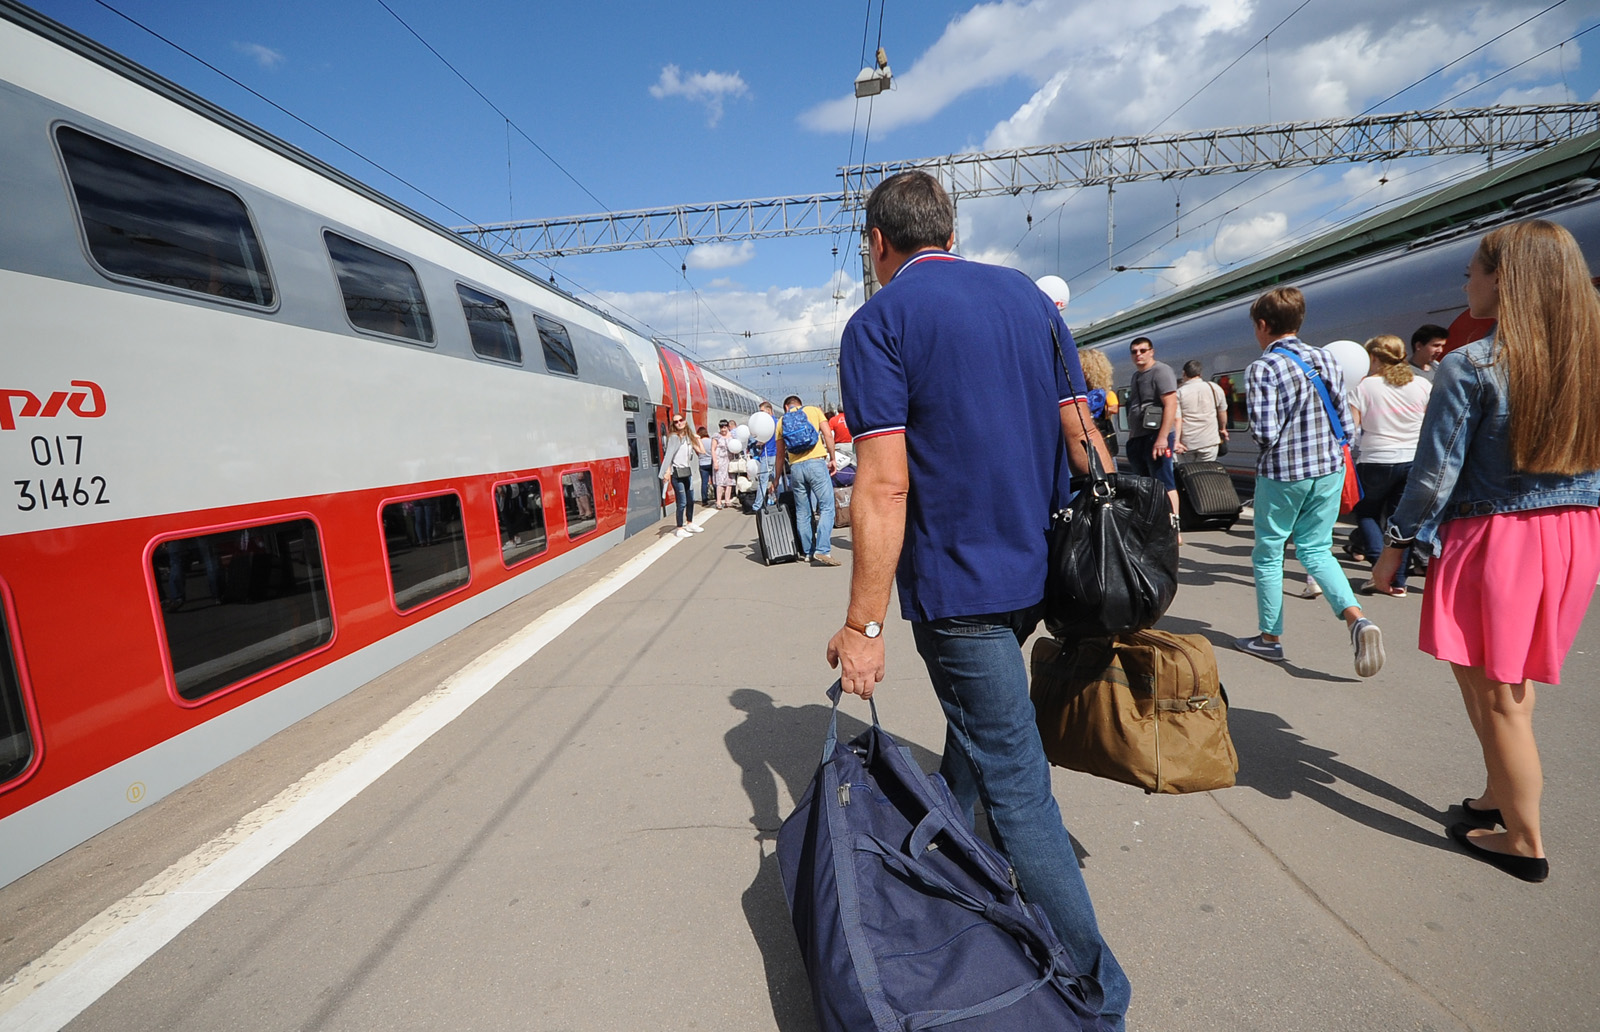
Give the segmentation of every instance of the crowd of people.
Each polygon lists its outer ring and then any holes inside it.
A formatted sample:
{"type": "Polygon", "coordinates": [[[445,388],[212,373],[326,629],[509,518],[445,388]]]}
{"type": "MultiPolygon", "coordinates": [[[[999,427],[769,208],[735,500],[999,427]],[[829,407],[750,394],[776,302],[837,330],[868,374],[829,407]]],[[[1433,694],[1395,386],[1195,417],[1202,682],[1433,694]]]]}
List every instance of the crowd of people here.
{"type": "MultiPolygon", "coordinates": [[[[1383,635],[1357,595],[1402,595],[1410,552],[1430,556],[1419,638],[1421,650],[1450,663],[1484,760],[1484,788],[1461,802],[1448,835],[1470,855],[1527,882],[1548,876],[1538,816],[1543,777],[1532,729],[1534,682],[1557,683],[1600,576],[1600,424],[1581,412],[1600,387],[1600,303],[1577,243],[1554,223],[1512,223],[1485,236],[1469,267],[1466,294],[1472,317],[1499,320],[1490,336],[1442,357],[1446,331],[1432,324],[1415,331],[1408,350],[1397,336],[1381,335],[1367,342],[1367,374],[1349,385],[1334,354],[1299,339],[1306,298],[1292,286],[1267,291],[1250,308],[1251,329],[1263,354],[1245,372],[1245,410],[1258,453],[1253,514],[1257,633],[1235,644],[1262,659],[1282,661],[1282,565],[1289,541],[1347,630],[1358,676],[1375,677],[1386,661],[1383,635]],[[1356,523],[1350,554],[1372,566],[1355,590],[1332,550],[1351,465],[1365,495],[1350,514],[1356,523]]],[[[1146,337],[1132,341],[1133,383],[1120,399],[1104,354],[1067,348],[1058,369],[1041,339],[1072,340],[1050,300],[1018,273],[954,255],[950,203],[935,179],[913,171],[885,179],[866,201],[867,255],[883,288],[851,317],[842,339],[841,382],[855,437],[854,570],[846,617],[826,649],[846,691],[870,698],[886,667],[881,633],[893,584],[948,725],[941,772],[969,815],[979,799],[1026,895],[1045,910],[1075,965],[1099,982],[1107,1024],[1120,1028],[1131,988],[1100,931],[1054,799],[1030,701],[1021,646],[1039,622],[1044,583],[1045,535],[1062,438],[1072,471],[1085,472],[1091,448],[1109,468],[1114,414],[1127,413],[1127,465],[1174,491],[1173,462],[1211,462],[1229,445],[1229,397],[1189,362],[1181,382],[1146,337]],[[984,446],[995,410],[1013,415],[1009,463],[996,468],[984,446]],[[962,360],[975,347],[986,361],[962,360]]]]}
{"type": "Polygon", "coordinates": [[[832,555],[832,538],[839,512],[836,488],[849,488],[853,453],[847,420],[842,410],[805,405],[799,395],[786,398],[782,415],[777,417],[770,402],[761,401],[760,412],[772,420],[772,433],[764,439],[737,429],[730,420],[720,420],[716,435],[707,434],[706,427],[692,428],[684,415],[674,414],[663,451],[659,475],[665,500],[669,486],[676,503],[676,536],[683,539],[705,529],[694,520],[695,500],[691,479],[695,464],[700,468],[700,505],[720,509],[747,504],[753,513],[784,499],[796,513],[795,528],[802,557],[817,567],[838,567],[842,564],[832,555]]]}
{"type": "MultiPolygon", "coordinates": [[[[758,474],[763,505],[778,496],[781,472],[794,496],[802,550],[814,563],[832,567],[833,481],[845,440],[854,449],[853,570],[845,619],[825,650],[846,691],[870,698],[886,667],[882,635],[892,583],[948,725],[941,772],[970,819],[979,800],[1026,896],[1046,912],[1076,966],[1099,983],[1106,1022],[1120,1028],[1131,988],[1102,935],[1057,805],[1038,733],[1021,648],[1041,619],[1048,515],[1067,472],[1086,473],[1091,449],[1107,469],[1118,444],[1113,415],[1127,413],[1127,465],[1175,492],[1174,463],[1212,462],[1228,448],[1230,396],[1189,361],[1180,380],[1145,336],[1131,342],[1132,384],[1120,398],[1103,351],[1078,352],[1056,306],[1020,272],[965,260],[951,251],[953,214],[938,181],[914,171],[886,178],[866,201],[867,254],[883,288],[849,319],[841,344],[841,388],[852,418],[787,398],[758,474]],[[1007,464],[995,464],[987,446],[994,412],[1011,415],[1007,464]],[[1038,343],[1053,337],[1063,344],[1061,360],[1038,343]]],[[[1600,424],[1583,409],[1600,390],[1600,301],[1577,243],[1561,227],[1535,219],[1489,232],[1471,260],[1465,290],[1472,317],[1498,320],[1490,336],[1445,355],[1446,330],[1434,325],[1366,341],[1367,373],[1348,384],[1338,356],[1299,338],[1307,301],[1296,287],[1269,289],[1248,310],[1260,355],[1244,373],[1245,414],[1256,449],[1252,555],[1258,632],[1234,643],[1252,657],[1283,661],[1283,555],[1289,542],[1348,634],[1357,675],[1375,677],[1386,660],[1384,636],[1357,596],[1405,596],[1408,568],[1427,558],[1418,647],[1450,665],[1484,760],[1483,789],[1461,801],[1448,835],[1470,855],[1527,882],[1549,873],[1539,826],[1543,776],[1532,726],[1536,680],[1556,685],[1600,576],[1600,424]],[[1355,525],[1345,553],[1370,569],[1355,589],[1334,554],[1333,534],[1343,506],[1355,525]],[[1351,509],[1350,466],[1363,496],[1351,509]]],[[[679,485],[680,534],[694,532],[688,479],[694,456],[710,455],[712,484],[724,488],[718,440],[689,433],[676,419],[662,474],[679,485]]]]}

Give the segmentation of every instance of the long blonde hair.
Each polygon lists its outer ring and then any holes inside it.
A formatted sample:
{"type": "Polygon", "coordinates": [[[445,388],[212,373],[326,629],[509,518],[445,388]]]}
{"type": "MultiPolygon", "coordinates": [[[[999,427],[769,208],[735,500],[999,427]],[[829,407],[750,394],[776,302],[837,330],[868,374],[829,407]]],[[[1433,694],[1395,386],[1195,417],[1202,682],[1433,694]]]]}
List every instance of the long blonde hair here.
{"type": "Polygon", "coordinates": [[[1112,389],[1115,374],[1109,359],[1100,348],[1086,348],[1079,351],[1078,355],[1087,385],[1091,389],[1112,389]]]}
{"type": "Polygon", "coordinates": [[[1600,469],[1600,421],[1592,414],[1600,391],[1600,300],[1581,250],[1568,230],[1545,220],[1529,220],[1500,227],[1484,237],[1473,259],[1485,273],[1499,273],[1496,363],[1504,367],[1509,390],[1510,438],[1514,468],[1522,472],[1572,474],[1600,469]]]}
{"type": "Polygon", "coordinates": [[[1365,350],[1379,365],[1381,378],[1388,384],[1395,387],[1402,387],[1410,383],[1414,377],[1414,372],[1406,357],[1405,345],[1398,336],[1385,334],[1370,338],[1365,345],[1365,350]]]}

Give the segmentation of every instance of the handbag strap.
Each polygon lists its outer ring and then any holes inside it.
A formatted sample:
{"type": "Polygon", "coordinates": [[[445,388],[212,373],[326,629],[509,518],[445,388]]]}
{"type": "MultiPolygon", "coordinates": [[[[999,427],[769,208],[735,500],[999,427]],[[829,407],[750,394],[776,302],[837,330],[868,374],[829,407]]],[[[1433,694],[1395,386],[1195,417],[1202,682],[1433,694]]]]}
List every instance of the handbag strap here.
{"type": "Polygon", "coordinates": [[[1345,431],[1342,419],[1337,408],[1334,404],[1324,381],[1320,374],[1295,354],[1287,349],[1275,345],[1269,350],[1283,355],[1291,360],[1306,374],[1319,396],[1339,444],[1343,448],[1349,446],[1349,438],[1345,431]]]}
{"type": "MultiPolygon", "coordinates": [[[[1074,400],[1073,405],[1084,431],[1083,441],[1086,453],[1091,487],[1094,496],[1103,499],[1108,499],[1114,493],[1108,476],[1102,466],[1097,449],[1093,448],[1089,425],[1084,416],[1083,410],[1085,406],[1080,406],[1074,400]]],[[[1049,323],[1053,346],[1070,389],[1071,386],[1071,374],[1064,357],[1056,327],[1056,319],[1051,319],[1049,323]]]]}

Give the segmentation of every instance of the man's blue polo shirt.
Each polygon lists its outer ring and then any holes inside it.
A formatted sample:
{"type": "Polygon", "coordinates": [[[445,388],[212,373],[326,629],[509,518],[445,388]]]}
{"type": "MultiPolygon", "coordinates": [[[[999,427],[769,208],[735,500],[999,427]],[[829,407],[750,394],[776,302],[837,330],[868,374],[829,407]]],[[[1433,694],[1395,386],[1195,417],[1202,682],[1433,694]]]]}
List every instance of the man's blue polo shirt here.
{"type": "Polygon", "coordinates": [[[1053,303],[1020,271],[965,260],[947,251],[919,251],[849,321],[842,336],[840,366],[841,391],[856,443],[886,434],[904,433],[910,478],[905,541],[896,575],[904,618],[915,622],[1013,611],[1040,603],[1044,593],[1049,515],[1057,479],[1067,476],[1059,406],[1087,394],[1074,343],[1053,303]],[[1064,372],[1051,341],[1052,322],[1069,368],[1064,372]]]}

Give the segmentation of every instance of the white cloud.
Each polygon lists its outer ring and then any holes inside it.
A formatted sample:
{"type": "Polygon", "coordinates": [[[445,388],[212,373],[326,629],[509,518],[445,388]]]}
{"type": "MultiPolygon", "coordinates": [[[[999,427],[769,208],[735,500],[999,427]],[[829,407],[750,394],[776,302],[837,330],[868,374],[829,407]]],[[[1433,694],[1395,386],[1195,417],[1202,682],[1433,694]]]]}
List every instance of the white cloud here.
{"type": "Polygon", "coordinates": [[[678,65],[669,64],[663,67],[658,82],[649,87],[650,94],[658,99],[679,96],[691,101],[704,104],[709,114],[709,125],[715,127],[723,116],[725,98],[747,96],[748,87],[739,72],[726,73],[713,71],[694,73],[684,78],[678,65]]]}
{"type": "Polygon", "coordinates": [[[248,56],[264,69],[273,70],[287,59],[282,53],[260,44],[235,42],[233,45],[235,50],[248,56]]]}
{"type": "Polygon", "coordinates": [[[1285,212],[1275,211],[1253,217],[1244,222],[1225,225],[1217,233],[1213,249],[1215,256],[1221,261],[1230,263],[1258,253],[1264,249],[1283,240],[1288,228],[1288,218],[1285,212]]]}
{"type": "Polygon", "coordinates": [[[722,242],[696,245],[687,254],[685,261],[690,269],[716,269],[733,267],[747,263],[755,256],[755,247],[752,241],[743,241],[736,244],[731,242],[722,242]]]}

